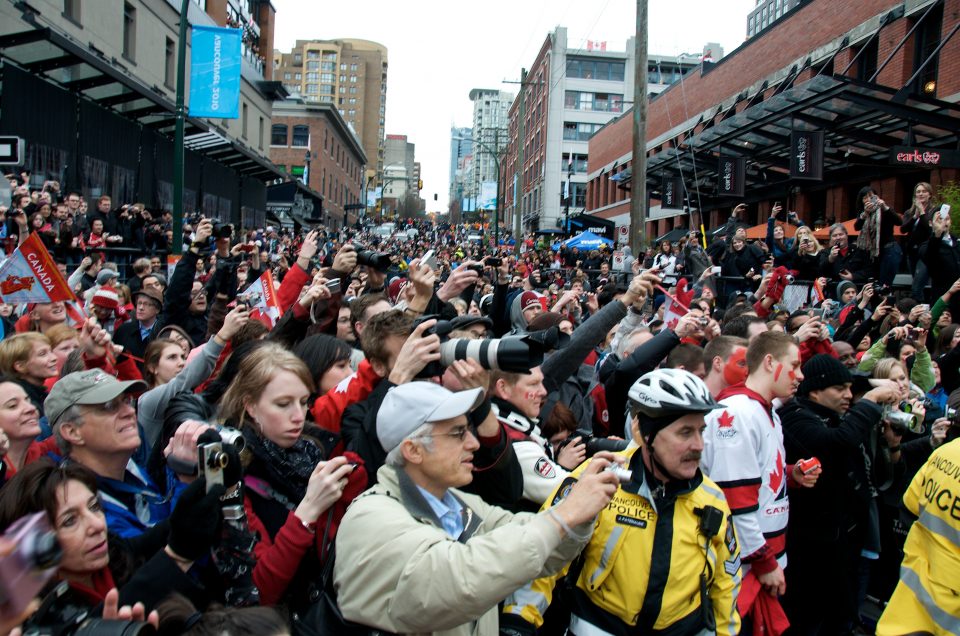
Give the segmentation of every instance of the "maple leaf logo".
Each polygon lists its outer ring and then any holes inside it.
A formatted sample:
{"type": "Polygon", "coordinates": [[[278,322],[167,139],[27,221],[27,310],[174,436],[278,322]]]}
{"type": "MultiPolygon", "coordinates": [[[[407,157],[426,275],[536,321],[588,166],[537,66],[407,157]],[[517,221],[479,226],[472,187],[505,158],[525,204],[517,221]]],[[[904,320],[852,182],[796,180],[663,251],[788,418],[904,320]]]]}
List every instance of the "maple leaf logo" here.
{"type": "Polygon", "coordinates": [[[780,492],[784,479],[784,466],[783,457],[780,451],[778,451],[775,469],[769,475],[769,482],[771,490],[776,494],[780,492]]]}
{"type": "Polygon", "coordinates": [[[671,330],[675,329],[678,323],[678,318],[674,318],[667,323],[667,328],[671,330]]]}
{"type": "Polygon", "coordinates": [[[719,424],[719,428],[732,428],[734,420],[734,416],[730,415],[727,411],[723,411],[723,413],[719,416],[718,420],[719,424]]]}
{"type": "Polygon", "coordinates": [[[5,295],[12,294],[21,291],[29,291],[33,285],[34,277],[21,277],[10,275],[0,283],[0,292],[5,295]]]}

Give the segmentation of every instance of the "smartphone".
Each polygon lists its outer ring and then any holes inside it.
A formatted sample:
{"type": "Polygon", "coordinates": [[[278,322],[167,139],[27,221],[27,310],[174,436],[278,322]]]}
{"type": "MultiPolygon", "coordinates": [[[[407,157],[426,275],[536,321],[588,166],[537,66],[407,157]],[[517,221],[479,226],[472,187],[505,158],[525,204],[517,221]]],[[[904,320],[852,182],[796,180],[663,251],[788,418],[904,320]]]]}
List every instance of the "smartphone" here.
{"type": "Polygon", "coordinates": [[[432,270],[436,269],[438,265],[436,259],[434,255],[434,250],[430,249],[426,254],[424,254],[420,261],[422,267],[424,265],[428,267],[432,270]]]}
{"type": "Polygon", "coordinates": [[[941,219],[946,220],[949,216],[951,208],[950,204],[942,204],[939,213],[941,219]]]}
{"type": "Polygon", "coordinates": [[[56,574],[62,554],[61,548],[47,520],[45,512],[38,512],[21,518],[12,524],[4,534],[4,538],[15,546],[13,551],[5,557],[0,558],[0,616],[5,620],[11,620],[20,614],[52,577],[56,574]]]}
{"type": "Polygon", "coordinates": [[[712,274],[717,275],[721,274],[721,266],[712,266],[711,269],[712,274]]]}

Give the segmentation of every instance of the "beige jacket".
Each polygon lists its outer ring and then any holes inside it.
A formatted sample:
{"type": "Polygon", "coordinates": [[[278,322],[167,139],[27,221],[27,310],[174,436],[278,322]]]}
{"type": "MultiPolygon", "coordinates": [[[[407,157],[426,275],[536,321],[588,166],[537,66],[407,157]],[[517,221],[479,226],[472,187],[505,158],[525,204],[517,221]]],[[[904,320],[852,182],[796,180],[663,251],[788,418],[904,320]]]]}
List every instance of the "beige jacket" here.
{"type": "MultiPolygon", "coordinates": [[[[378,472],[379,483],[352,502],[337,532],[334,580],[340,607],[345,619],[396,633],[447,636],[496,636],[499,627],[497,603],[529,581],[559,571],[580,552],[585,542],[561,537],[557,527],[545,514],[511,513],[485,503],[479,497],[451,489],[464,507],[464,531],[458,542],[445,532],[429,505],[403,470],[384,465],[378,472]]],[[[579,535],[588,533],[589,523],[574,529],[579,535]]]]}

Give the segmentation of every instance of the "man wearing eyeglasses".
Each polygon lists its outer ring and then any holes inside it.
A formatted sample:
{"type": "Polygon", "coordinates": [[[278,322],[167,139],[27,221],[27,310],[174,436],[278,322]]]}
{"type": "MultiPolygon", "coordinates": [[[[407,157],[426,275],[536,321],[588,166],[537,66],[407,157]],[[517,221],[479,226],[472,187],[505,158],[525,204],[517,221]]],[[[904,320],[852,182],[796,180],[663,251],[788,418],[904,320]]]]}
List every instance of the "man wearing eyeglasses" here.
{"type": "MultiPolygon", "coordinates": [[[[148,385],[138,380],[121,382],[97,368],[66,375],[55,383],[44,403],[44,408],[51,424],[60,449],[68,460],[78,462],[96,473],[102,501],[110,531],[123,537],[133,537],[160,523],[171,514],[176,498],[185,486],[173,480],[159,489],[145,471],[131,459],[141,443],[134,406],[136,402],[135,393],[146,390],[148,385]]],[[[183,458],[189,463],[196,461],[194,443],[192,455],[183,458]]]]}
{"type": "Polygon", "coordinates": [[[459,489],[473,480],[473,455],[481,447],[468,426],[467,414],[484,399],[480,388],[454,393],[432,382],[411,382],[389,389],[377,414],[377,437],[387,453],[387,464],[378,470],[378,484],[354,501],[342,521],[337,535],[334,581],[340,608],[346,620],[383,630],[400,633],[495,634],[498,630],[497,604],[523,584],[546,573],[557,572],[576,555],[589,538],[594,518],[608,504],[619,483],[614,473],[604,470],[610,465],[611,455],[596,457],[562,502],[540,514],[507,512],[459,489]]]}

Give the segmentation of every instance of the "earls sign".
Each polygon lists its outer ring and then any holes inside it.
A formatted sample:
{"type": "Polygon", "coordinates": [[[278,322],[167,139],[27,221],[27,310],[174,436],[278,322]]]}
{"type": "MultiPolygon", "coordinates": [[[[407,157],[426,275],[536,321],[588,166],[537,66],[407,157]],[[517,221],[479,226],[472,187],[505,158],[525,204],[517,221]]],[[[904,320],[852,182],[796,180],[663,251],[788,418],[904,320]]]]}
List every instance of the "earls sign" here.
{"type": "Polygon", "coordinates": [[[929,168],[947,167],[952,168],[960,167],[960,151],[948,150],[918,147],[897,146],[892,148],[890,154],[890,162],[896,165],[915,166],[929,168]]]}
{"type": "Polygon", "coordinates": [[[791,133],[790,150],[790,177],[794,179],[821,181],[823,177],[823,159],[824,137],[823,131],[795,131],[791,133]]]}
{"type": "Polygon", "coordinates": [[[718,173],[718,193],[720,196],[743,197],[745,186],[745,158],[721,155],[719,158],[718,173]]]}

